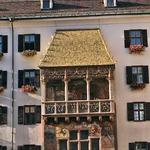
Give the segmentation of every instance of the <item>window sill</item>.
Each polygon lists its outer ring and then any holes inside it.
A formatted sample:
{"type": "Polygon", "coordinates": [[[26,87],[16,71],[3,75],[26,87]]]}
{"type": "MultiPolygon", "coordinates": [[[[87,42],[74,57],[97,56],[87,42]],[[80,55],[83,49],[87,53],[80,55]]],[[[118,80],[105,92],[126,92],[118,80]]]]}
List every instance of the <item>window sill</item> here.
{"type": "Polygon", "coordinates": [[[26,85],[22,85],[21,90],[22,88],[22,92],[27,93],[35,93],[37,90],[38,89],[34,86],[26,85]]]}
{"type": "Polygon", "coordinates": [[[22,56],[23,55],[28,57],[33,56],[37,54],[37,51],[35,50],[25,50],[22,52],[22,56]]]}
{"type": "Polygon", "coordinates": [[[145,47],[142,45],[130,45],[129,48],[129,52],[132,53],[140,53],[145,50],[145,47]]]}
{"type": "Polygon", "coordinates": [[[145,88],[145,84],[143,83],[139,84],[132,84],[129,86],[133,89],[141,89],[145,88]]]}

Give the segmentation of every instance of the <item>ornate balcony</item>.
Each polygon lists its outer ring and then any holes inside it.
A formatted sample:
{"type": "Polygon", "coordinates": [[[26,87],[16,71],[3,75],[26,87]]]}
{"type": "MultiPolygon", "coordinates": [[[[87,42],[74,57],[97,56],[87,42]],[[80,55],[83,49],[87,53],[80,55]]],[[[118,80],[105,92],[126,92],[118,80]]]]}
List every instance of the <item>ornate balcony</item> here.
{"type": "Polygon", "coordinates": [[[78,115],[91,115],[100,114],[98,115],[114,114],[115,112],[115,104],[113,100],[102,100],[96,99],[98,100],[80,100],[64,101],[47,101],[43,104],[45,104],[45,115],[48,116],[61,116],[78,115]]]}

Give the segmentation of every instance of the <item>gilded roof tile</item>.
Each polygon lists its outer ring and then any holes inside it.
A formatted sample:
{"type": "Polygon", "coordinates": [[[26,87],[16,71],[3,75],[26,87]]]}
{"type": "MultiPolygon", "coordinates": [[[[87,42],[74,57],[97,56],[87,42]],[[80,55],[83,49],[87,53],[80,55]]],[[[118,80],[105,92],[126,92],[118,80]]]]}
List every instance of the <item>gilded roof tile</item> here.
{"type": "Polygon", "coordinates": [[[72,66],[83,66],[102,65],[110,65],[115,63],[111,56],[110,55],[107,49],[102,36],[99,29],[88,29],[86,30],[72,30],[56,31],[56,33],[51,44],[47,51],[47,52],[42,61],[40,65],[40,67],[53,67],[72,66]]]}

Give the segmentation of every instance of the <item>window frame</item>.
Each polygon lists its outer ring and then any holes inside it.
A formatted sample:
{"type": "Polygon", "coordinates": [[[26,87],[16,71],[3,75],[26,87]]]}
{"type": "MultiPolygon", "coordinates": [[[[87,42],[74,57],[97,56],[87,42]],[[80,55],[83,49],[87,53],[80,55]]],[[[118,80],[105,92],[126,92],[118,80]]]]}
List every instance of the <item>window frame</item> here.
{"type": "Polygon", "coordinates": [[[32,34],[18,34],[18,52],[22,52],[30,50],[38,51],[36,52],[40,51],[40,40],[41,42],[40,38],[40,34],[36,34],[30,33],[32,34]],[[31,36],[34,36],[34,48],[30,48],[32,49],[28,48],[26,50],[25,45],[25,37],[28,36],[29,36],[29,40],[31,36]]]}
{"type": "Polygon", "coordinates": [[[129,48],[131,44],[131,41],[130,32],[135,31],[140,31],[141,33],[142,43],[144,47],[148,47],[148,42],[147,29],[132,29],[128,30],[124,30],[124,44],[125,48],[129,48]]]}
{"type": "MultiPolygon", "coordinates": [[[[144,85],[150,83],[149,82],[149,70],[148,66],[145,66],[140,65],[136,66],[126,66],[126,77],[127,85],[128,83],[131,87],[135,88],[133,87],[140,87],[140,85],[144,85]],[[132,68],[140,68],[141,66],[142,73],[139,74],[142,75],[142,83],[138,83],[137,80],[138,74],[133,74],[132,70],[134,69],[132,68]],[[136,81],[135,79],[136,76],[136,81]]],[[[145,86],[142,87],[144,88],[145,86]]]]}
{"type": "Polygon", "coordinates": [[[145,121],[145,103],[143,102],[135,102],[133,103],[133,112],[134,120],[132,121],[145,121]],[[136,111],[138,115],[137,114],[137,119],[135,119],[135,113],[136,111]],[[140,108],[140,104],[144,105],[143,106],[143,109],[140,108]],[[142,117],[141,111],[142,113],[143,111],[143,119],[141,119],[142,117]],[[139,108],[135,108],[134,106],[137,105],[138,107],[139,108]]]}
{"type": "Polygon", "coordinates": [[[41,123],[41,106],[39,105],[25,105],[23,106],[18,106],[18,124],[29,125],[34,125],[38,123],[41,123]],[[34,112],[31,112],[31,108],[34,108],[34,112]],[[28,112],[26,112],[26,110],[28,107],[28,112]]]}
{"type": "Polygon", "coordinates": [[[23,46],[24,50],[35,50],[36,41],[35,40],[35,34],[25,34],[24,37],[23,42],[23,46]],[[34,41],[31,41],[31,37],[33,36],[34,37],[34,41]],[[27,41],[26,43],[26,37],[30,38],[29,39],[28,43],[27,41]],[[30,45],[29,46],[29,48],[26,48],[26,44],[30,45]],[[34,44],[34,48],[30,48],[32,47],[31,44],[34,44]]]}
{"type": "Polygon", "coordinates": [[[20,87],[27,85],[34,86],[36,88],[40,88],[40,70],[38,69],[25,69],[23,70],[18,70],[18,88],[22,88],[20,87]],[[27,73],[29,73],[29,77],[26,77],[26,80],[25,77],[25,73],[29,72],[27,73]],[[30,79],[31,76],[30,75],[33,71],[34,73],[34,79],[33,77],[31,78],[30,79]],[[27,82],[28,79],[28,84],[27,82]]]}

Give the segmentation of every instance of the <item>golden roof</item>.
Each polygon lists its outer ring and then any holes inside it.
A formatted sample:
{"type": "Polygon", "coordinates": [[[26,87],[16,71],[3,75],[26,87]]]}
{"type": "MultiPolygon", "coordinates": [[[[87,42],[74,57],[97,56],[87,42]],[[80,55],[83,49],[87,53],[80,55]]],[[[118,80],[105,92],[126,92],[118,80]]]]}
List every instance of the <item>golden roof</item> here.
{"type": "Polygon", "coordinates": [[[115,62],[110,55],[104,42],[103,38],[99,29],[87,29],[85,30],[68,30],[56,31],[56,33],[54,37],[52,42],[49,47],[46,54],[43,59],[39,67],[57,67],[76,66],[84,66],[103,65],[111,65],[115,63],[115,62]]]}

